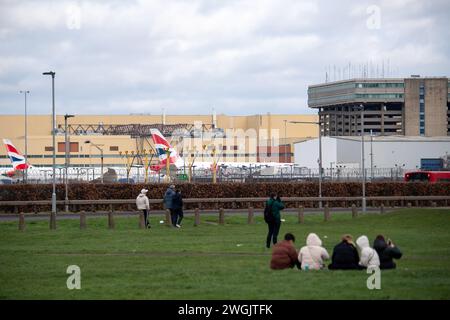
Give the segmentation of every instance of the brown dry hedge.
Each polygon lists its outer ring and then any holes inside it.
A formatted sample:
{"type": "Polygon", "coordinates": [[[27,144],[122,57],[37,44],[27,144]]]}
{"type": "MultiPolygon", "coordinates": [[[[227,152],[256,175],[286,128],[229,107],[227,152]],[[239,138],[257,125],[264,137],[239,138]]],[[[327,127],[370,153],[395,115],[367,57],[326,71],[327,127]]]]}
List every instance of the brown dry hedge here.
{"type": "MultiPolygon", "coordinates": [[[[231,198],[254,197],[265,197],[271,193],[277,193],[284,197],[314,197],[318,195],[318,183],[284,183],[251,183],[194,184],[182,183],[177,186],[181,191],[184,198],[231,198]]],[[[150,199],[162,199],[164,193],[168,186],[167,184],[88,184],[70,184],[69,189],[69,199],[87,200],[104,199],[134,199],[144,187],[149,190],[148,195],[150,199]]],[[[450,196],[450,183],[439,183],[435,184],[394,182],[377,182],[375,183],[367,183],[366,190],[367,196],[410,196],[443,195],[450,196]]],[[[2,185],[0,189],[0,201],[43,200],[51,200],[52,185],[2,185]]],[[[361,183],[355,182],[327,182],[322,184],[323,196],[331,196],[348,197],[361,195],[361,183]]],[[[42,211],[49,211],[49,206],[30,206],[24,209],[25,212],[42,211]]],[[[57,185],[57,200],[63,200],[65,195],[64,185],[57,185]]],[[[248,205],[240,202],[233,204],[226,204],[224,208],[244,208],[248,205]]],[[[120,205],[115,207],[116,210],[129,210],[135,206],[120,205]]],[[[330,206],[347,206],[352,204],[340,202],[332,202],[330,206]]],[[[202,205],[202,208],[216,208],[216,204],[202,205]]],[[[79,206],[78,210],[90,210],[91,206],[79,206]]],[[[153,205],[151,209],[162,209],[162,205],[153,205]]],[[[107,210],[108,206],[99,206],[97,210],[107,210]]],[[[196,204],[188,204],[187,209],[195,208],[196,204]]],[[[7,211],[11,208],[0,208],[0,211],[7,211]]],[[[312,206],[317,204],[309,203],[304,206],[312,206]]],[[[430,205],[425,202],[421,205],[430,205]]],[[[262,206],[255,204],[256,208],[262,206]]]]}

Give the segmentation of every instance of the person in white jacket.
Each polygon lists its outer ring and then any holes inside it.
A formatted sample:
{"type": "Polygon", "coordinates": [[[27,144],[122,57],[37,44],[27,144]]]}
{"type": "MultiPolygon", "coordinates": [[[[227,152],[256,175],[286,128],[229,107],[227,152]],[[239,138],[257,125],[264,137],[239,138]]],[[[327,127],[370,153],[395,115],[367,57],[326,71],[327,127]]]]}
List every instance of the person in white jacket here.
{"type": "Polygon", "coordinates": [[[150,208],[149,205],[149,200],[146,194],[149,191],[146,189],[142,189],[139,195],[137,196],[136,201],[136,205],[138,210],[142,210],[144,214],[144,219],[146,228],[150,228],[150,223],[148,217],[148,213],[150,208]]]}
{"type": "Polygon", "coordinates": [[[363,235],[356,240],[356,244],[357,244],[360,250],[360,260],[359,265],[363,267],[368,268],[379,267],[380,265],[380,260],[378,255],[376,251],[372,248],[370,246],[367,236],[363,235]]]}
{"type": "Polygon", "coordinates": [[[302,247],[298,255],[298,259],[301,265],[302,270],[319,270],[324,268],[324,260],[329,259],[329,255],[326,249],[322,247],[322,242],[318,236],[314,233],[310,233],[307,237],[306,242],[306,246],[302,247]]]}

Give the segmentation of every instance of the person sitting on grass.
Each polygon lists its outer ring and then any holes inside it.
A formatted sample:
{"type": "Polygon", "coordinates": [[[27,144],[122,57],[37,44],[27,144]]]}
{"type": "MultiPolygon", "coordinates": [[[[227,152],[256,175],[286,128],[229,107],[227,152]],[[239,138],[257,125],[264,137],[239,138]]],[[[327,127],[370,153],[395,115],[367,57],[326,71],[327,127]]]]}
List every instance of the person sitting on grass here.
{"type": "Polygon", "coordinates": [[[364,268],[380,267],[380,260],[378,255],[376,251],[372,248],[370,246],[367,236],[363,235],[356,240],[357,245],[360,249],[360,254],[361,252],[359,265],[364,268]]]}
{"type": "Polygon", "coordinates": [[[323,260],[329,259],[329,255],[326,249],[322,247],[322,242],[320,238],[314,233],[310,233],[307,237],[306,242],[306,246],[302,247],[300,251],[298,256],[298,260],[301,264],[302,270],[319,270],[324,268],[323,260]]]}
{"type": "Polygon", "coordinates": [[[347,270],[362,269],[359,265],[359,257],[358,252],[353,243],[353,239],[351,235],[347,234],[342,237],[342,241],[337,245],[334,248],[332,256],[332,263],[327,267],[331,270],[347,270]]]}
{"type": "Polygon", "coordinates": [[[297,252],[294,246],[295,237],[292,233],[287,233],[284,237],[284,241],[277,243],[273,248],[271,261],[270,268],[274,270],[279,270],[283,269],[292,268],[296,265],[299,270],[301,268],[300,264],[297,258],[297,252]]]}
{"type": "Polygon", "coordinates": [[[402,253],[398,247],[394,245],[394,244],[390,239],[386,242],[383,235],[378,235],[374,241],[373,247],[378,254],[380,261],[380,269],[395,269],[396,265],[393,259],[399,259],[402,257],[402,253]]]}

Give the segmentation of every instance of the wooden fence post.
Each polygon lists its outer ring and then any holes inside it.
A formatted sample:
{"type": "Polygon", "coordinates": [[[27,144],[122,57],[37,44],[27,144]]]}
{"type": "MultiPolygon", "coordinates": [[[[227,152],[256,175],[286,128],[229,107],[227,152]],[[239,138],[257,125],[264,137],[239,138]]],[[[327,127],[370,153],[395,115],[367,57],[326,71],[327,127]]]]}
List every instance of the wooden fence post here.
{"type": "Polygon", "coordinates": [[[25,231],[25,222],[24,213],[22,212],[20,212],[19,217],[19,231],[25,231]]]}
{"type": "Polygon", "coordinates": [[[200,212],[199,208],[195,208],[195,213],[194,226],[199,226],[200,224],[200,212]]]}
{"type": "Polygon", "coordinates": [[[303,206],[299,206],[298,209],[298,222],[299,224],[303,224],[304,222],[304,208],[303,206]]]}
{"type": "Polygon", "coordinates": [[[170,211],[169,209],[166,209],[165,214],[165,225],[169,227],[172,226],[171,220],[171,216],[170,211]]]}
{"type": "Polygon", "coordinates": [[[330,209],[327,203],[324,208],[324,221],[329,221],[330,219],[330,209]]]}
{"type": "Polygon", "coordinates": [[[358,213],[357,208],[355,204],[352,204],[352,218],[356,218],[358,215],[358,213]]]}
{"type": "Polygon", "coordinates": [[[432,207],[435,208],[437,207],[437,204],[434,200],[432,203],[432,207]]]}
{"type": "Polygon", "coordinates": [[[80,214],[80,228],[81,230],[86,229],[86,215],[85,211],[81,211],[80,214]]]}
{"type": "Polygon", "coordinates": [[[115,229],[115,225],[113,212],[112,210],[108,212],[108,228],[111,229],[115,229]]]}
{"type": "Polygon", "coordinates": [[[411,208],[412,206],[411,202],[408,202],[407,205],[408,208],[411,208]]]}
{"type": "Polygon", "coordinates": [[[55,230],[56,228],[56,214],[52,212],[50,214],[50,228],[51,230],[55,230]]]}
{"type": "Polygon", "coordinates": [[[248,210],[248,224],[253,224],[254,222],[254,209],[253,207],[249,207],[248,210]]]}
{"type": "Polygon", "coordinates": [[[221,208],[219,210],[219,223],[220,225],[224,225],[225,223],[224,214],[224,210],[225,209],[221,208]]]}
{"type": "Polygon", "coordinates": [[[384,203],[381,203],[380,208],[380,213],[383,214],[385,213],[385,208],[384,203]]]}
{"type": "Polygon", "coordinates": [[[139,214],[139,229],[145,229],[145,222],[144,213],[141,211],[139,214]]]}

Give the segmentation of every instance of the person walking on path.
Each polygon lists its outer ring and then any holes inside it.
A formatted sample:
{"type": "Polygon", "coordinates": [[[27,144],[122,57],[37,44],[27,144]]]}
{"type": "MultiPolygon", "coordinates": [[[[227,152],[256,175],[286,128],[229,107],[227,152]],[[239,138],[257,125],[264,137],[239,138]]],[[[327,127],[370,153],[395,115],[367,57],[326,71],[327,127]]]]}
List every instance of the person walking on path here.
{"type": "Polygon", "coordinates": [[[166,191],[164,195],[164,208],[169,210],[170,211],[171,219],[173,216],[173,198],[175,194],[175,187],[174,185],[170,185],[168,189],[166,191]]]}
{"type": "Polygon", "coordinates": [[[146,228],[150,228],[150,224],[148,216],[149,210],[150,209],[149,204],[149,200],[146,194],[149,191],[146,189],[142,189],[139,195],[137,196],[136,201],[136,205],[138,210],[142,210],[144,214],[144,219],[146,228]]]}
{"type": "Polygon", "coordinates": [[[172,220],[172,225],[175,227],[180,228],[181,226],[181,222],[183,218],[184,214],[183,213],[183,201],[182,197],[181,192],[180,190],[176,190],[175,194],[173,197],[172,201],[173,215],[171,216],[172,220]]]}
{"type": "Polygon", "coordinates": [[[277,242],[277,238],[281,225],[281,221],[280,210],[283,210],[285,207],[281,200],[279,196],[277,198],[276,194],[271,194],[269,198],[266,203],[266,207],[264,213],[264,218],[268,226],[268,232],[266,240],[266,248],[270,248],[271,243],[276,244],[277,242]]]}

